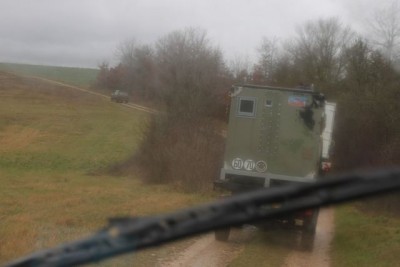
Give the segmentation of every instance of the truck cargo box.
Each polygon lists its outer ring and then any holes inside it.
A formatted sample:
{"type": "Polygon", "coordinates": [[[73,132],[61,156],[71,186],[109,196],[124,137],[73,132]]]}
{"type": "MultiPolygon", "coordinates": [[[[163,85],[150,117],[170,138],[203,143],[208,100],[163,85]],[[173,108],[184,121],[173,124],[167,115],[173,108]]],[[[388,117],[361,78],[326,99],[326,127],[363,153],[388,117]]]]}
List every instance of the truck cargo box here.
{"type": "Polygon", "coordinates": [[[324,128],[324,107],[325,101],[323,95],[309,89],[272,87],[266,86],[242,85],[232,87],[230,111],[224,162],[220,177],[216,185],[226,185],[233,191],[252,189],[256,187],[266,187],[287,182],[313,182],[318,174],[321,159],[322,143],[321,135],[324,128]]]}

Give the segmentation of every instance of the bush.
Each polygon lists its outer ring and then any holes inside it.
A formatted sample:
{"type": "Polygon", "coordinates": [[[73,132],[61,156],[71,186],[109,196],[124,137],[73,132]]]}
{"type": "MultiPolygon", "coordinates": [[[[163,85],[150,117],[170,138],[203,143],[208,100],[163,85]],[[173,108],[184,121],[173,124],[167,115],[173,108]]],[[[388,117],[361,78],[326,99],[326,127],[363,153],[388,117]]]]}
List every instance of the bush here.
{"type": "Polygon", "coordinates": [[[193,120],[189,122],[175,121],[166,116],[154,117],[149,126],[137,157],[140,168],[143,172],[141,176],[145,182],[160,183],[172,183],[176,188],[188,191],[206,191],[211,190],[213,181],[218,177],[222,159],[224,147],[224,138],[215,130],[216,126],[208,120],[204,119],[193,120]]]}

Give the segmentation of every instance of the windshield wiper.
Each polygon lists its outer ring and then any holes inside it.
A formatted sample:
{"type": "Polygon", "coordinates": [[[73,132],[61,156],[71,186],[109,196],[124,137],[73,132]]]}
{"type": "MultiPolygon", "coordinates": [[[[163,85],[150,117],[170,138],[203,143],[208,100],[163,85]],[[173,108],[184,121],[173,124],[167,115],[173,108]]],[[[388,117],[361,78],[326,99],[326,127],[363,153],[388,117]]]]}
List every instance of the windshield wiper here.
{"type": "Polygon", "coordinates": [[[370,172],[350,173],[338,176],[324,177],[312,184],[292,185],[271,188],[240,194],[211,203],[163,215],[135,218],[127,218],[111,219],[108,226],[88,238],[64,244],[56,248],[40,251],[5,265],[9,267],[75,266],[92,262],[97,262],[101,260],[125,253],[134,251],[189,236],[213,230],[255,222],[267,219],[277,218],[295,211],[326,206],[373,195],[380,194],[400,189],[400,169],[386,169],[370,172]],[[280,208],[268,208],[272,204],[280,208]]]}

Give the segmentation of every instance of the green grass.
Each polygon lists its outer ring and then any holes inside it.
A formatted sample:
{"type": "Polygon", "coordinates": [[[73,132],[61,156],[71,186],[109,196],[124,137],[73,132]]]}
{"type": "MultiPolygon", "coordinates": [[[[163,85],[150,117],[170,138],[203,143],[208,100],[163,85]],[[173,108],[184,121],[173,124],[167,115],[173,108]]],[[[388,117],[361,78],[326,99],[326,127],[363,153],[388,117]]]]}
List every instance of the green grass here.
{"type": "Polygon", "coordinates": [[[81,170],[96,169],[107,164],[120,161],[134,151],[140,137],[140,126],[144,124],[143,114],[112,105],[109,101],[86,95],[74,90],[51,86],[30,88],[30,92],[22,91],[17,89],[11,90],[3,90],[4,94],[12,94],[2,97],[0,107],[1,125],[3,138],[0,142],[3,154],[0,160],[0,168],[15,168],[21,170],[45,169],[54,170],[66,170],[77,169],[81,170]]]}
{"type": "Polygon", "coordinates": [[[381,214],[373,215],[366,214],[360,211],[353,205],[347,205],[341,207],[336,210],[336,222],[335,235],[332,248],[332,266],[352,266],[356,267],[363,266],[375,266],[384,267],[399,266],[400,262],[400,218],[387,217],[381,214]]]}
{"type": "Polygon", "coordinates": [[[94,83],[96,79],[98,73],[98,69],[82,68],[63,67],[34,65],[22,64],[4,63],[0,63],[0,70],[6,71],[18,74],[23,75],[35,76],[58,81],[66,83],[72,85],[84,87],[88,87],[94,83]]]}
{"type": "MultiPolygon", "coordinates": [[[[95,171],[125,160],[134,153],[141,139],[142,131],[148,115],[111,102],[103,98],[87,94],[71,89],[22,78],[0,72],[0,240],[0,265],[10,260],[28,253],[78,238],[82,238],[106,225],[107,218],[115,216],[138,216],[166,212],[204,201],[205,197],[193,194],[180,193],[165,185],[143,185],[134,173],[127,176],[112,176],[101,172],[95,171]]],[[[172,245],[118,258],[101,266],[130,266],[134,261],[136,266],[153,266],[158,257],[169,255],[169,251],[184,246],[188,240],[172,245]]]]}

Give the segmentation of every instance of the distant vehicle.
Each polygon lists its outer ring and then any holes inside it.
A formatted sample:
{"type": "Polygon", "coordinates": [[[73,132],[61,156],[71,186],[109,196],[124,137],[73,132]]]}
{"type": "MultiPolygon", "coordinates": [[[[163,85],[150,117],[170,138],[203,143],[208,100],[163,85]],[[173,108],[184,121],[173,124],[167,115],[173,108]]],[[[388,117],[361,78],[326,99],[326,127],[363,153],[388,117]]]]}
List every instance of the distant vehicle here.
{"type": "MultiPolygon", "coordinates": [[[[229,191],[234,194],[265,187],[272,187],[289,184],[313,183],[319,175],[330,167],[329,154],[331,146],[331,135],[333,127],[335,104],[330,102],[327,106],[324,96],[308,88],[285,88],[249,85],[242,85],[232,87],[230,110],[224,161],[219,178],[214,183],[215,188],[229,191]]],[[[302,238],[300,242],[306,245],[312,243],[316,227],[319,210],[315,209],[296,213],[281,219],[279,223],[288,227],[302,230],[302,238]]],[[[223,241],[229,238],[229,229],[215,231],[215,236],[217,240],[223,241]]]]}
{"type": "Polygon", "coordinates": [[[128,103],[129,101],[129,97],[127,93],[120,90],[115,90],[111,95],[111,101],[113,101],[119,103],[128,103]]]}

